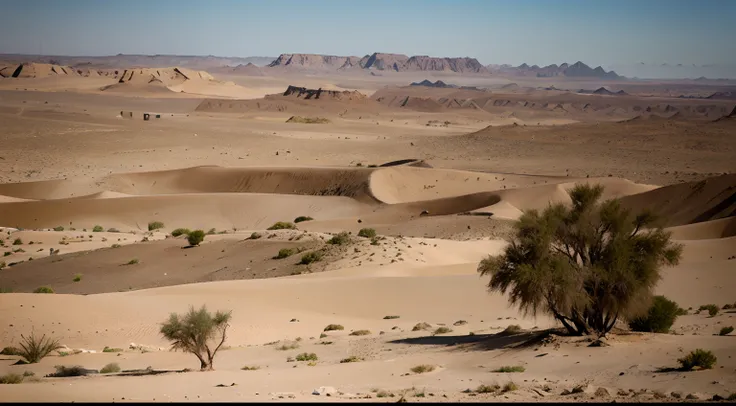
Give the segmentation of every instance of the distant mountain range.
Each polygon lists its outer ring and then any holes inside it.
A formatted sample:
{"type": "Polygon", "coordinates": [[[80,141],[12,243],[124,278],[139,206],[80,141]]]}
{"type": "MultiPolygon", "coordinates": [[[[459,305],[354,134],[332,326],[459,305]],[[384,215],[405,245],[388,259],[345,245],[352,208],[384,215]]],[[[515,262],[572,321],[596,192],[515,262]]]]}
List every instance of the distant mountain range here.
{"type": "Polygon", "coordinates": [[[542,67],[535,65],[530,66],[524,63],[516,67],[508,65],[488,65],[486,68],[491,72],[520,76],[547,77],[585,77],[607,79],[618,79],[622,77],[613,71],[606,71],[600,66],[592,68],[580,61],[571,65],[567,63],[563,63],[559,65],[554,64],[542,67]]]}
{"type": "Polygon", "coordinates": [[[360,69],[403,72],[410,71],[431,71],[465,73],[488,73],[487,69],[475,58],[463,57],[432,57],[424,55],[410,57],[402,54],[375,53],[361,57],[351,56],[341,56],[310,54],[282,54],[267,66],[271,68],[319,70],[337,70],[360,69]]]}
{"type": "Polygon", "coordinates": [[[245,65],[251,63],[257,66],[263,66],[273,61],[275,57],[243,57],[192,56],[172,55],[133,55],[121,54],[109,56],[67,56],[39,55],[5,54],[0,54],[0,60],[17,63],[43,63],[55,65],[71,66],[77,68],[143,68],[176,66],[194,69],[210,69],[215,67],[245,65]]]}

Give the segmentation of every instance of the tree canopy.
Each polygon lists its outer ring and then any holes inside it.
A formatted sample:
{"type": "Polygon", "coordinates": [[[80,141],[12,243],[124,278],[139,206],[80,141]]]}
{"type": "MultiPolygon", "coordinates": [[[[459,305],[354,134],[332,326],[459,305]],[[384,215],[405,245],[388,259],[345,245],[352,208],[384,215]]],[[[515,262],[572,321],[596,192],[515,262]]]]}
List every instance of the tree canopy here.
{"type": "Polygon", "coordinates": [[[611,330],[618,319],[630,320],[647,312],[652,296],[652,290],[660,278],[662,266],[677,264],[681,255],[682,247],[673,243],[668,232],[659,227],[656,216],[647,210],[634,216],[615,199],[600,202],[604,188],[600,185],[578,184],[570,191],[571,205],[558,204],[550,205],[544,211],[531,210],[524,212],[515,226],[515,231],[502,255],[486,258],[477,266],[480,274],[492,276],[488,285],[490,291],[508,292],[510,304],[516,305],[526,314],[548,313],[561,322],[571,334],[581,335],[595,333],[602,335],[611,330]]]}
{"type": "Polygon", "coordinates": [[[172,349],[185,351],[194,354],[199,360],[201,364],[201,370],[213,370],[213,360],[217,352],[226,340],[226,333],[231,317],[231,312],[218,311],[213,315],[207,311],[204,305],[197,311],[192,306],[187,314],[183,315],[172,313],[167,321],[162,323],[160,333],[168,340],[172,342],[172,349]]]}

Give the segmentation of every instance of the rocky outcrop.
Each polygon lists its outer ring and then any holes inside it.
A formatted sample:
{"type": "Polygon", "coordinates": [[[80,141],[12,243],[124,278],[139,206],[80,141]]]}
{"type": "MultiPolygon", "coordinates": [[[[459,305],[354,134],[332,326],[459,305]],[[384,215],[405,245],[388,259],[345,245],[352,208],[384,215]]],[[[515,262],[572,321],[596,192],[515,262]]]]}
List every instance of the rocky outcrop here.
{"type": "Polygon", "coordinates": [[[516,67],[511,66],[489,67],[492,71],[508,74],[522,76],[551,77],[563,76],[564,77],[586,77],[606,79],[617,79],[621,77],[613,71],[606,71],[601,67],[592,68],[580,61],[571,65],[567,63],[563,63],[560,65],[553,64],[542,67],[536,65],[530,66],[524,63],[516,67]]]}
{"type": "Polygon", "coordinates": [[[282,54],[267,66],[271,68],[296,68],[320,70],[332,70],[343,69],[356,66],[359,66],[360,58],[355,56],[340,56],[311,54],[282,54]]]}
{"type": "Polygon", "coordinates": [[[291,86],[291,84],[283,94],[283,96],[288,96],[310,100],[325,99],[348,100],[364,99],[367,97],[358,91],[340,91],[317,89],[310,89],[303,87],[291,86]]]}
{"type": "Polygon", "coordinates": [[[340,56],[309,54],[282,54],[267,67],[274,68],[294,68],[310,70],[332,70],[363,69],[383,71],[438,71],[464,73],[484,73],[488,70],[474,58],[463,57],[453,58],[422,56],[414,56],[410,57],[400,54],[375,53],[361,58],[350,56],[340,56]]]}

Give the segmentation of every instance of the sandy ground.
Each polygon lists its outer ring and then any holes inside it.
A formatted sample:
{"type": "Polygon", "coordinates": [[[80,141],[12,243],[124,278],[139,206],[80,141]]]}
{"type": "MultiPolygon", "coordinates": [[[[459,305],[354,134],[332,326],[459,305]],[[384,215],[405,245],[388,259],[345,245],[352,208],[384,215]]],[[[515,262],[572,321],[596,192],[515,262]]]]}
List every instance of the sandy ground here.
{"type": "MultiPolygon", "coordinates": [[[[717,336],[722,327],[736,324],[734,310],[726,308],[713,317],[692,312],[677,319],[671,334],[630,333],[622,323],[603,348],[588,347],[588,338],[559,336],[552,318],[523,316],[501,295],[488,293],[475,268],[484,256],[501,252],[515,219],[524,211],[570,201],[566,191],[581,181],[604,184],[607,198],[620,198],[628,209],[653,209],[667,216],[665,226],[685,248],[681,264],[665,270],[656,290],[688,309],[706,304],[735,305],[736,268],[735,131],[733,120],[636,120],[623,123],[607,113],[563,114],[518,109],[514,111],[402,108],[376,100],[382,94],[404,94],[408,74],[379,77],[217,77],[247,89],[248,96],[188,88],[166,94],[127,86],[125,91],[98,91],[104,78],[76,78],[62,83],[48,79],[4,79],[0,88],[0,233],[0,347],[14,345],[30,331],[60,338],[71,354],[53,354],[37,364],[16,365],[17,356],[0,356],[0,374],[35,372],[21,385],[0,385],[3,401],[396,401],[403,396],[409,401],[675,401],[689,394],[701,399],[729,395],[736,387],[735,335],[717,336]],[[173,372],[199,367],[195,356],[169,351],[158,326],[170,313],[201,305],[234,312],[225,350],[218,354],[213,372],[173,372]],[[97,369],[112,361],[126,370],[151,369],[169,372],[156,375],[47,378],[57,364],[97,369]],[[363,91],[366,99],[312,101],[275,96],[288,85],[363,91]],[[694,348],[710,349],[719,358],[715,369],[695,372],[661,372],[694,348]],[[201,246],[188,249],[185,239],[168,235],[178,227],[212,229],[201,246]],[[479,385],[516,383],[518,390],[495,394],[475,393],[479,385]],[[313,217],[293,230],[266,231],[276,221],[292,221],[298,216],[313,217]],[[329,118],[329,124],[285,123],[293,115],[329,118]],[[324,250],[323,260],[307,265],[298,264],[303,253],[324,250]],[[341,246],[327,244],[333,233],[351,232],[351,243],[341,246]],[[287,360],[303,352],[318,354],[314,363],[287,360]],[[506,365],[524,366],[524,373],[500,373],[492,371],[506,365]],[[377,240],[356,236],[366,226],[378,232],[377,240]],[[162,118],[143,122],[141,112],[158,112],[162,118]],[[424,364],[436,367],[429,373],[415,373],[410,369],[424,364]],[[31,294],[39,286],[53,287],[55,294],[31,294]],[[332,323],[344,325],[344,331],[322,331],[332,323]],[[519,334],[502,333],[511,324],[521,326],[519,334]],[[275,259],[282,248],[296,251],[286,258],[275,259]],[[427,330],[411,331],[420,321],[432,325],[427,330]],[[162,221],[164,228],[148,231],[148,223],[162,221]],[[120,118],[120,111],[135,111],[134,119],[120,118]],[[121,352],[102,353],[104,347],[121,348],[121,352]],[[581,393],[561,395],[579,385],[581,393]],[[356,330],[369,330],[371,334],[354,336],[356,330]],[[452,331],[434,334],[443,325],[452,331]],[[340,362],[354,355],[359,362],[340,362]]],[[[538,100],[559,102],[560,92],[517,92],[538,100]]],[[[457,84],[481,86],[480,79],[464,78],[457,84]]],[[[624,110],[646,101],[633,98],[624,110]]]]}

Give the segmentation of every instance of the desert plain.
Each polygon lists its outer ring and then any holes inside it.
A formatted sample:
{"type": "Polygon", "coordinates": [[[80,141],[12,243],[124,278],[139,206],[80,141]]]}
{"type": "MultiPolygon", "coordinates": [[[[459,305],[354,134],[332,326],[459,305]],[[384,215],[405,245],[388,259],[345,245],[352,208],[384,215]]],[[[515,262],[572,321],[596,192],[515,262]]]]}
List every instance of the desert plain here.
{"type": "Polygon", "coordinates": [[[0,399],[6,402],[37,401],[161,402],[178,401],[580,401],[674,401],[724,399],[736,390],[736,335],[718,332],[736,324],[736,106],[733,83],[720,81],[633,81],[603,77],[537,77],[426,71],[336,71],[306,64],[311,71],[275,66],[210,67],[207,71],[167,66],[130,67],[117,60],[115,66],[74,67],[9,61],[0,71],[0,128],[0,346],[13,346],[30,333],[59,338],[65,347],[34,364],[21,364],[16,356],[0,355],[0,374],[34,375],[18,385],[0,385],[0,399]],[[665,268],[655,290],[689,311],[665,334],[631,332],[623,320],[607,337],[607,347],[590,347],[591,337],[567,337],[553,318],[543,314],[526,317],[501,294],[487,292],[488,279],[476,272],[481,259],[501,253],[522,211],[571,202],[567,191],[579,183],[603,184],[605,198],[619,198],[626,208],[659,212],[674,240],[684,247],[680,265],[665,268]],[[173,351],[158,330],[169,314],[200,306],[233,312],[225,346],[216,356],[213,371],[202,372],[194,355],[173,351]],[[714,369],[685,372],[673,370],[679,358],[698,347],[712,351],[719,358],[714,369]],[[124,372],[73,377],[48,377],[58,364],[96,370],[114,361],[124,372]],[[170,235],[177,227],[208,232],[200,246],[188,248],[186,237],[170,235]],[[292,222],[300,216],[311,217],[289,229],[269,230],[276,222],[292,222]],[[696,310],[709,303],[721,309],[714,317],[696,310]],[[302,265],[302,255],[319,251],[321,260],[302,265]],[[350,233],[346,244],[326,243],[340,232],[350,233]],[[316,361],[294,361],[298,353],[316,353],[316,361]],[[361,229],[374,229],[377,237],[358,236],[361,229]],[[53,294],[32,293],[39,287],[51,287],[53,294]],[[482,385],[509,388],[484,393],[482,385]],[[495,372],[506,365],[524,372],[495,372]],[[332,323],[344,329],[324,331],[332,323]]]}

